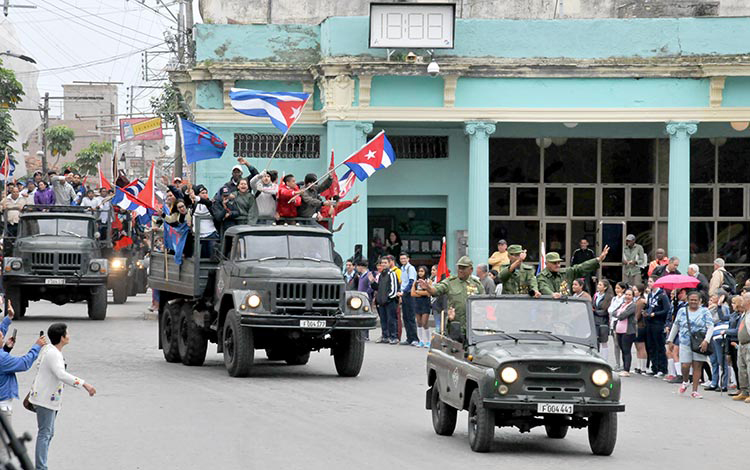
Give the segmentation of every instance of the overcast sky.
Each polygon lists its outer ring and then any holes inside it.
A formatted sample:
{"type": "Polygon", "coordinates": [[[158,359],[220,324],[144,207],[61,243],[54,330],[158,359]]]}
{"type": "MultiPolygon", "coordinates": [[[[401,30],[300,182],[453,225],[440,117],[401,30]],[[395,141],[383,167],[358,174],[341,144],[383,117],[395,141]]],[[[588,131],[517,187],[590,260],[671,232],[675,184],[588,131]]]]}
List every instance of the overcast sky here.
{"type": "MultiPolygon", "coordinates": [[[[107,81],[124,82],[119,87],[119,105],[121,113],[126,112],[126,87],[147,85],[152,86],[164,83],[157,81],[145,81],[143,77],[142,51],[148,48],[153,51],[168,51],[168,46],[164,42],[164,30],[176,31],[176,23],[162,3],[174,4],[168,8],[177,16],[177,6],[173,0],[145,0],[145,6],[135,0],[10,0],[10,4],[35,5],[36,9],[10,8],[8,15],[0,20],[10,22],[15,26],[19,38],[29,55],[35,59],[40,72],[38,85],[41,96],[46,92],[59,96],[63,93],[61,85],[78,81],[107,81]]],[[[134,101],[134,111],[149,112],[148,97],[156,91],[136,88],[134,92],[137,97],[134,101]]],[[[169,57],[164,55],[154,58],[149,73],[162,71],[169,57]]],[[[51,115],[61,114],[61,101],[51,103],[51,115]]],[[[197,22],[199,17],[196,0],[194,9],[197,22]]]]}

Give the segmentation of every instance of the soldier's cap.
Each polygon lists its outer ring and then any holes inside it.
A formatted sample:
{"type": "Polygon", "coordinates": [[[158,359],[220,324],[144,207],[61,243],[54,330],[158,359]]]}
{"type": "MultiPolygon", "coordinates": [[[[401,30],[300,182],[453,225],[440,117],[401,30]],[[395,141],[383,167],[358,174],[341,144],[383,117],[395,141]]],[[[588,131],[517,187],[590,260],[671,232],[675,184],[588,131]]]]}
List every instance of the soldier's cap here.
{"type": "Polygon", "coordinates": [[[561,262],[562,260],[560,256],[557,252],[550,252],[546,254],[546,262],[550,262],[554,263],[557,262],[561,262]]]}
{"type": "Polygon", "coordinates": [[[465,266],[463,267],[473,266],[473,262],[472,261],[468,256],[462,256],[457,262],[457,266],[465,266]]]}
{"type": "Polygon", "coordinates": [[[507,250],[508,253],[512,255],[516,255],[520,254],[524,251],[521,245],[513,244],[515,245],[510,245],[507,250]]]}
{"type": "Polygon", "coordinates": [[[500,239],[499,241],[498,239],[497,245],[507,245],[507,241],[504,239],[500,239]]]}
{"type": "Polygon", "coordinates": [[[631,234],[628,234],[626,237],[626,241],[635,241],[636,239],[635,235],[631,234]]]}

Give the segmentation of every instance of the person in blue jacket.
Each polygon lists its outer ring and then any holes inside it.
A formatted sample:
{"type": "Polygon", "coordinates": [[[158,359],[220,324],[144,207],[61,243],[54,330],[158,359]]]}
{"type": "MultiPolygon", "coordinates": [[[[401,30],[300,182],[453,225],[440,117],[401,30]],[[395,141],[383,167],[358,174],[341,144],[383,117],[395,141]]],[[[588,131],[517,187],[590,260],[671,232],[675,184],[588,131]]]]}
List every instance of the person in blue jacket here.
{"type": "Polygon", "coordinates": [[[646,329],[646,343],[649,356],[652,362],[650,375],[661,377],[667,373],[667,362],[665,346],[665,325],[667,321],[667,317],[671,310],[669,298],[662,288],[653,288],[656,278],[651,277],[648,282],[650,290],[647,301],[647,310],[645,315],[646,329]]]}
{"type": "MultiPolygon", "coordinates": [[[[0,413],[8,419],[10,419],[12,412],[12,400],[19,398],[16,372],[21,372],[29,370],[38,356],[41,349],[47,342],[45,337],[41,336],[36,341],[29,351],[24,356],[12,356],[10,352],[15,344],[15,338],[11,337],[4,343],[4,347],[0,351],[0,413]]],[[[12,306],[9,301],[7,314],[0,324],[0,345],[4,342],[5,336],[14,316],[14,312],[12,306]]]]}

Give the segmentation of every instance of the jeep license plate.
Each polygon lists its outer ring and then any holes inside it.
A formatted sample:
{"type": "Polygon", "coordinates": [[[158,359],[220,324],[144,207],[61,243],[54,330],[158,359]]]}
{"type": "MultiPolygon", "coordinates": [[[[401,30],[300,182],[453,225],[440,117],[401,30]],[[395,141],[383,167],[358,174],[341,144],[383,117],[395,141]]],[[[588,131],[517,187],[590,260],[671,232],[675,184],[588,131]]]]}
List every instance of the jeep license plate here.
{"type": "Polygon", "coordinates": [[[300,327],[303,328],[326,328],[327,324],[326,320],[300,320],[300,327]]]}
{"type": "Polygon", "coordinates": [[[45,284],[48,285],[63,285],[65,284],[65,280],[63,279],[45,279],[45,284]]]}
{"type": "Polygon", "coordinates": [[[554,414],[573,414],[574,408],[574,404],[567,404],[545,403],[537,403],[537,413],[554,414]]]}

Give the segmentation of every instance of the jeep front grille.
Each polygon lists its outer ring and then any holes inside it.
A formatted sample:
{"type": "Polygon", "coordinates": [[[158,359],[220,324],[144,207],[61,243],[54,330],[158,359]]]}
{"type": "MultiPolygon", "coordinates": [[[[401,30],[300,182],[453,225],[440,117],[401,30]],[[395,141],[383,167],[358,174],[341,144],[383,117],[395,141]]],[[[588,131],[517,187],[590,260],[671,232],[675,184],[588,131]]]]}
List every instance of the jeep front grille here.
{"type": "Polygon", "coordinates": [[[277,309],[290,313],[300,314],[304,313],[317,314],[332,314],[339,308],[343,291],[343,286],[338,284],[279,283],[277,282],[275,292],[275,304],[277,309]]]}
{"type": "Polygon", "coordinates": [[[585,391],[585,382],[581,379],[540,378],[529,378],[524,379],[523,387],[526,392],[547,392],[580,393],[585,391]]]}
{"type": "Polygon", "coordinates": [[[528,371],[533,374],[580,374],[580,365],[574,364],[553,364],[528,364],[528,371]]]}
{"type": "Polygon", "coordinates": [[[31,255],[31,268],[35,273],[42,274],[72,274],[81,270],[82,260],[82,253],[67,253],[33,252],[31,255]]]}

